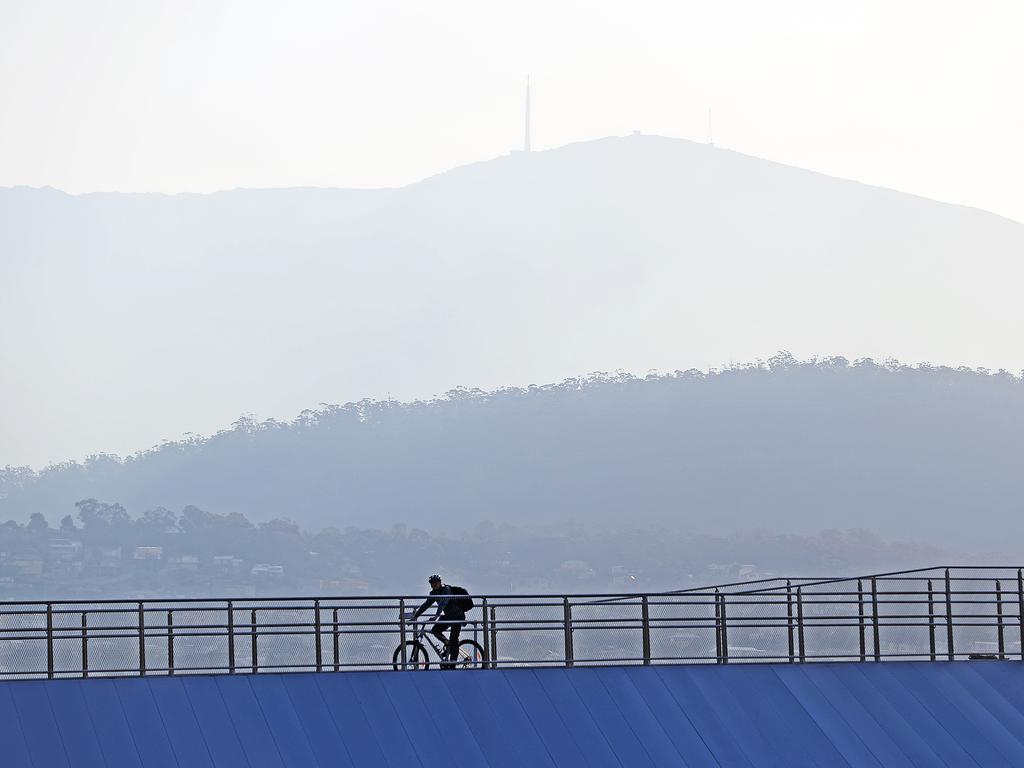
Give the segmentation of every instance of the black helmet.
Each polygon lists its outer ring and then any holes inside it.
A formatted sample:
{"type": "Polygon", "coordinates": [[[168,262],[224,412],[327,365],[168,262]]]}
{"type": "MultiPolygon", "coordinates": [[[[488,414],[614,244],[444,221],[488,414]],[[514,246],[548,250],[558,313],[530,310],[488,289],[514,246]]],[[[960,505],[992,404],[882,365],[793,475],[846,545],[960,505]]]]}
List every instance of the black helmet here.
{"type": "Polygon", "coordinates": [[[442,581],[441,577],[437,574],[432,574],[428,579],[428,583],[431,583],[435,581],[440,582],[442,581]]]}

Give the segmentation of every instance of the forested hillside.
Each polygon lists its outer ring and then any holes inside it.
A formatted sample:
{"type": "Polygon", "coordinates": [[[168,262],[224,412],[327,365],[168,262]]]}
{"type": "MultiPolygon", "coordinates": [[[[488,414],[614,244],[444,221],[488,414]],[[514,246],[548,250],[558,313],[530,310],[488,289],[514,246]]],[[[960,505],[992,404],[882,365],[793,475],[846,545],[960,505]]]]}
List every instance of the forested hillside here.
{"type": "Polygon", "coordinates": [[[783,354],[765,362],[704,373],[692,371],[646,376],[599,374],[545,386],[493,391],[457,390],[433,401],[367,401],[309,409],[292,422],[240,420],[231,428],[209,437],[168,443],[130,457],[99,456],[38,471],[9,468],[0,475],[0,519],[24,520],[41,512],[54,526],[82,498],[118,502],[138,514],[156,507],[179,509],[192,505],[261,522],[284,517],[309,530],[348,526],[385,528],[397,523],[455,537],[485,521],[518,525],[572,520],[590,530],[655,527],[700,531],[757,529],[793,534],[860,527],[893,539],[1004,550],[1024,533],[1024,383],[1009,373],[832,359],[802,362],[783,354]]]}

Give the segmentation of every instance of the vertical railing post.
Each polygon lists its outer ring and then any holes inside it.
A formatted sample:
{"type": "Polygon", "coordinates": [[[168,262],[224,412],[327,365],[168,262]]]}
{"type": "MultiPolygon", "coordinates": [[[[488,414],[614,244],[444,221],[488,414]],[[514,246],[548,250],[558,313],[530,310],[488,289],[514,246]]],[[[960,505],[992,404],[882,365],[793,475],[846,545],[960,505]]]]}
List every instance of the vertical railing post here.
{"type": "Polygon", "coordinates": [[[335,672],[340,671],[340,654],[339,633],[338,612],[338,608],[334,607],[332,615],[333,633],[333,663],[335,672]]]}
{"type": "Polygon", "coordinates": [[[81,614],[81,658],[82,678],[88,677],[88,652],[87,629],[87,613],[84,609],[81,614]]]}
{"type": "Polygon", "coordinates": [[[649,604],[648,596],[644,595],[641,599],[642,642],[643,665],[651,665],[651,638],[650,627],[649,604]]]}
{"type": "Polygon", "coordinates": [[[47,677],[51,680],[54,676],[54,667],[53,608],[52,603],[46,603],[46,624],[47,646],[47,677]]]}
{"type": "Polygon", "coordinates": [[[997,634],[997,641],[998,657],[1001,661],[1005,659],[1004,626],[1003,619],[1002,596],[1001,582],[997,579],[995,582],[996,598],[997,634]]]}
{"type": "Polygon", "coordinates": [[[251,609],[250,614],[251,662],[251,671],[255,674],[258,670],[257,626],[257,613],[256,609],[251,609]]]}
{"type": "Polygon", "coordinates": [[[498,657],[497,642],[497,633],[496,610],[495,606],[491,606],[489,619],[490,623],[491,638],[490,643],[491,657],[491,668],[496,670],[498,657]]]}
{"type": "Polygon", "coordinates": [[[571,605],[567,596],[563,597],[563,612],[565,655],[565,666],[572,667],[574,662],[573,643],[573,634],[571,605]]]}
{"type": "Polygon", "coordinates": [[[946,620],[947,638],[947,653],[949,662],[955,659],[954,641],[953,620],[953,612],[951,590],[950,568],[946,568],[944,576],[945,586],[946,620]]]}
{"type": "Polygon", "coordinates": [[[1018,619],[1020,645],[1021,651],[1021,659],[1024,663],[1024,569],[1019,568],[1017,574],[1018,619]]]}
{"type": "Polygon", "coordinates": [[[715,664],[722,664],[722,615],[718,606],[718,589],[713,596],[715,603],[715,664]]]}
{"type": "Polygon", "coordinates": [[[486,597],[481,598],[482,628],[484,657],[482,666],[483,670],[488,668],[488,663],[491,657],[490,648],[490,633],[488,621],[488,601],[486,597]]]}
{"type": "Polygon", "coordinates": [[[715,654],[715,660],[716,664],[722,664],[721,626],[721,620],[719,596],[719,592],[716,588],[713,595],[714,607],[715,654]]]}
{"type": "Polygon", "coordinates": [[[727,665],[729,658],[727,620],[726,601],[726,593],[720,594],[720,612],[721,626],[722,648],[722,663],[727,665]]]}
{"type": "Polygon", "coordinates": [[[173,610],[167,610],[167,644],[168,666],[168,675],[173,676],[175,667],[174,652],[173,612],[173,610]]]}
{"type": "Polygon", "coordinates": [[[934,604],[934,596],[932,579],[927,579],[927,589],[929,644],[929,656],[931,661],[936,661],[936,650],[934,604]]]}
{"type": "Polygon", "coordinates": [[[877,579],[872,576],[871,583],[872,615],[873,633],[873,646],[874,660],[877,662],[881,660],[880,635],[880,623],[879,608],[877,586],[877,579]]]}
{"type": "Polygon", "coordinates": [[[861,662],[866,661],[866,631],[864,605],[864,593],[862,580],[858,578],[857,583],[858,605],[858,623],[859,645],[859,658],[861,662]]]}
{"type": "Polygon", "coordinates": [[[139,600],[138,604],[139,662],[139,672],[140,676],[145,676],[146,672],[146,657],[145,634],[145,615],[143,602],[139,600]]]}
{"type": "Polygon", "coordinates": [[[795,663],[795,648],[794,637],[793,614],[792,593],[791,580],[786,579],[786,603],[787,625],[787,639],[789,663],[795,663]]]}
{"type": "Polygon", "coordinates": [[[320,599],[314,599],[315,623],[315,638],[316,642],[315,655],[315,667],[317,672],[322,672],[322,657],[321,634],[320,599]]]}
{"type": "Polygon", "coordinates": [[[800,662],[806,662],[806,656],[804,618],[802,592],[802,588],[798,587],[796,593],[797,617],[798,639],[798,657],[800,662]]]}
{"type": "Polygon", "coordinates": [[[234,609],[232,600],[227,600],[227,622],[228,644],[228,669],[230,674],[234,674],[236,670],[235,645],[234,619],[233,617],[234,609]]]}
{"type": "Polygon", "coordinates": [[[400,631],[401,665],[403,670],[407,669],[407,647],[406,649],[407,636],[405,603],[405,599],[400,599],[399,607],[400,611],[400,631]]]}

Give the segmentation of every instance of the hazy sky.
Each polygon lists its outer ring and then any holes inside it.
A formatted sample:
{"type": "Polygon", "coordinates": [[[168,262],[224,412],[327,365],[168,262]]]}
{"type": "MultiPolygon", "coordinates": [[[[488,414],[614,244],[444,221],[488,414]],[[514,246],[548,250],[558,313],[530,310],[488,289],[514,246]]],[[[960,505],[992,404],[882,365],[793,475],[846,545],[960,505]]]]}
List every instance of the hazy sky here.
{"type": "Polygon", "coordinates": [[[498,155],[521,143],[523,82],[527,71],[534,76],[534,148],[634,130],[705,140],[710,106],[716,143],[750,154],[993,211],[1024,221],[1021,76],[1024,71],[1024,4],[1020,0],[835,2],[594,2],[341,2],[0,0],[0,185],[50,185],[70,191],[202,191],[238,187],[303,185],[372,187],[404,184],[459,164],[498,155]]]}

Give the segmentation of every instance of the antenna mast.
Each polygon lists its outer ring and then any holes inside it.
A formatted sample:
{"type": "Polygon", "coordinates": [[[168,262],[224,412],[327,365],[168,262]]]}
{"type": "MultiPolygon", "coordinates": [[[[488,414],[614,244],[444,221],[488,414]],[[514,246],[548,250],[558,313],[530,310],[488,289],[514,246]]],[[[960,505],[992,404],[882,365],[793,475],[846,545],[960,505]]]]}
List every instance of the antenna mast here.
{"type": "Polygon", "coordinates": [[[527,153],[531,152],[530,131],[530,75],[527,76],[526,90],[525,113],[525,126],[523,151],[527,153]]]}

